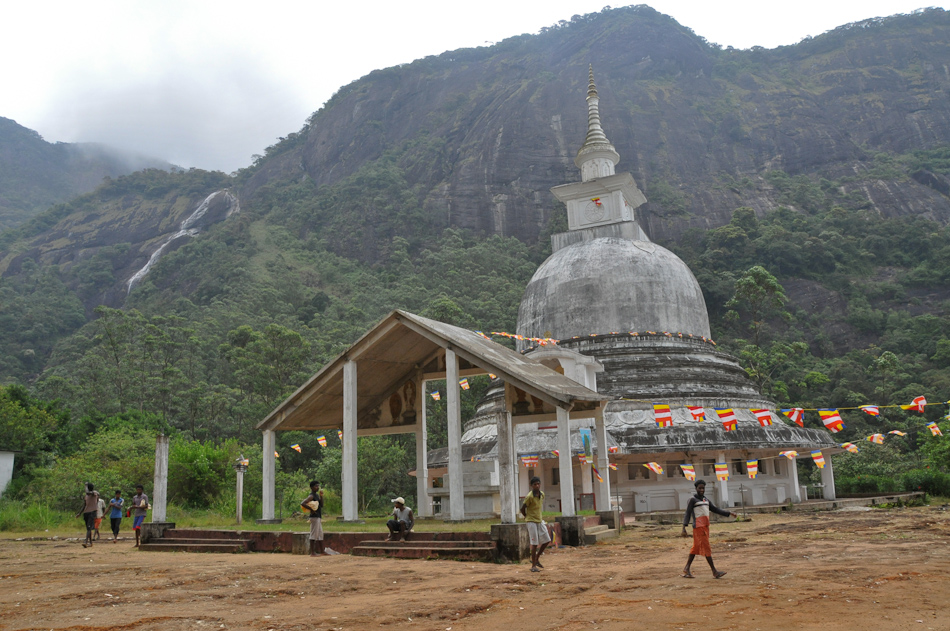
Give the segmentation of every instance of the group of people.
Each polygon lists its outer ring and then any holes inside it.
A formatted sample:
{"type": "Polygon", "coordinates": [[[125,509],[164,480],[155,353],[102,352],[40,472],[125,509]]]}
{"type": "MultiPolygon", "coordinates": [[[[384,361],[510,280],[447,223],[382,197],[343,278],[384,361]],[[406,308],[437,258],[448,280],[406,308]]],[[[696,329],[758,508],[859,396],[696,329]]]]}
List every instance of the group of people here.
{"type": "Polygon", "coordinates": [[[134,547],[140,546],[140,533],[141,525],[144,521],[149,507],[148,498],[142,485],[137,485],[130,507],[125,507],[125,501],[120,490],[115,490],[115,495],[109,502],[108,507],[91,481],[85,484],[86,489],[82,499],[83,503],[76,517],[83,516],[87,533],[82,547],[92,547],[94,541],[98,541],[100,537],[100,525],[108,509],[113,537],[112,543],[117,543],[120,527],[123,516],[133,516],[133,528],[136,542],[134,547]]]}
{"type": "MultiPolygon", "coordinates": [[[[737,517],[735,513],[717,507],[705,497],[705,480],[698,480],[694,482],[695,494],[688,503],[683,520],[682,536],[688,537],[687,527],[692,521],[693,529],[693,543],[682,576],[686,578],[694,578],[690,568],[697,554],[705,557],[716,579],[722,578],[726,573],[716,569],[712,557],[709,539],[710,512],[725,516],[737,517]]],[[[541,479],[536,476],[529,480],[530,489],[519,510],[526,522],[531,553],[531,572],[539,572],[544,569],[539,559],[552,539],[542,516],[545,495],[541,490],[541,479]]],[[[322,526],[323,493],[317,480],[310,483],[311,492],[301,503],[301,507],[309,512],[310,530],[310,556],[317,556],[330,553],[324,545],[324,535],[322,526]]],[[[389,532],[389,541],[406,540],[414,524],[413,511],[405,505],[404,497],[398,497],[392,500],[394,507],[387,525],[389,532]]],[[[113,529],[118,532],[114,522],[113,529]]]]}

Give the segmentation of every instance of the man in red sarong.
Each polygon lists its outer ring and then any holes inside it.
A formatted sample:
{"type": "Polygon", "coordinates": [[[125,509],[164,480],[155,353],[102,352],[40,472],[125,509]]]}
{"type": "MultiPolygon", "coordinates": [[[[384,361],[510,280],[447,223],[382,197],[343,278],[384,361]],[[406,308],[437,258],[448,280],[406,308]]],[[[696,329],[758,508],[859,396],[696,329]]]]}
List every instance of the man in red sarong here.
{"type": "Polygon", "coordinates": [[[727,573],[717,571],[712,558],[709,540],[709,516],[710,512],[725,516],[736,517],[735,513],[720,509],[710,502],[705,496],[705,481],[700,479],[694,483],[696,492],[687,505],[683,521],[682,536],[687,537],[687,526],[692,519],[693,525],[693,545],[690,551],[687,563],[683,571],[683,578],[694,578],[690,571],[691,565],[696,555],[701,555],[705,557],[716,579],[720,578],[727,573]]]}

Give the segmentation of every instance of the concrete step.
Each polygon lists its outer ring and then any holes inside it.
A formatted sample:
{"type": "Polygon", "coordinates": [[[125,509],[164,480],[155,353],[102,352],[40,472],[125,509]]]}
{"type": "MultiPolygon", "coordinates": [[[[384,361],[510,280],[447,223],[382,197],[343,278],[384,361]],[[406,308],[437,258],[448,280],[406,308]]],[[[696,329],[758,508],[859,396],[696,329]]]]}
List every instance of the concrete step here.
{"type": "Polygon", "coordinates": [[[370,545],[380,547],[402,548],[409,547],[424,547],[457,548],[462,549],[474,547],[493,547],[494,543],[490,540],[486,541],[480,541],[460,540],[456,541],[450,540],[443,541],[421,540],[416,540],[411,537],[408,541],[365,541],[360,545],[370,545]]]}
{"type": "Polygon", "coordinates": [[[585,526],[585,534],[594,534],[608,530],[609,530],[609,526],[605,524],[602,524],[594,526],[585,526]]]}
{"type": "Polygon", "coordinates": [[[248,546],[250,540],[239,538],[212,538],[190,537],[162,537],[164,538],[151,540],[150,543],[171,543],[187,545],[200,544],[217,544],[232,545],[236,544],[248,546]]]}
{"type": "Polygon", "coordinates": [[[394,546],[367,543],[351,548],[351,554],[357,556],[415,559],[446,559],[464,561],[481,561],[492,562],[496,560],[497,554],[497,546],[481,544],[462,547],[442,546],[440,541],[440,545],[413,545],[409,543],[398,544],[394,546]]]}
{"type": "Polygon", "coordinates": [[[242,553],[248,551],[248,547],[246,542],[210,542],[190,543],[164,539],[142,544],[139,549],[143,551],[157,551],[170,552],[174,551],[185,552],[230,553],[242,553]]]}
{"type": "Polygon", "coordinates": [[[585,534],[584,539],[585,545],[593,545],[601,541],[608,539],[613,538],[618,536],[618,531],[614,529],[610,529],[606,526],[598,527],[585,529],[585,534]]]}

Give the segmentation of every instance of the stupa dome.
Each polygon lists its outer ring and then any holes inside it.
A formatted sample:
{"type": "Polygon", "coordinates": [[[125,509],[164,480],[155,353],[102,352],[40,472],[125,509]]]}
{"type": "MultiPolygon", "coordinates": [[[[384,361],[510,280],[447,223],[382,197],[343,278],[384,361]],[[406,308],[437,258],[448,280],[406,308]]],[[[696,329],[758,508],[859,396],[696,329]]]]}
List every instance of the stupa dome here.
{"type": "Polygon", "coordinates": [[[691,334],[695,336],[710,336],[709,322],[703,294],[697,280],[685,263],[670,251],[652,242],[614,237],[603,237],[577,242],[556,251],[539,267],[526,288],[519,310],[517,332],[527,337],[552,337],[558,339],[615,332],[648,331],[691,334]]]}

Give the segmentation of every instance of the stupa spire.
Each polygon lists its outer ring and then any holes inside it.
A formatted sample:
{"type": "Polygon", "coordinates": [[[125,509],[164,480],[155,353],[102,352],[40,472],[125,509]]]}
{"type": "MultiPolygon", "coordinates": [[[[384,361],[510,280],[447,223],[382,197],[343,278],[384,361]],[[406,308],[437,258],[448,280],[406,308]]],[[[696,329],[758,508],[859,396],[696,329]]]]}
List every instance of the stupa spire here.
{"type": "Polygon", "coordinates": [[[592,65],[589,65],[589,82],[587,94],[588,112],[588,130],[584,145],[584,147],[596,144],[610,144],[602,128],[600,119],[599,108],[599,96],[597,92],[592,65]]]}
{"type": "Polygon", "coordinates": [[[620,157],[606,136],[602,127],[599,110],[599,97],[595,83],[592,65],[589,65],[589,81],[587,94],[588,114],[588,129],[584,144],[580,149],[575,159],[575,163],[581,170],[583,182],[615,174],[615,166],[620,157]]]}

